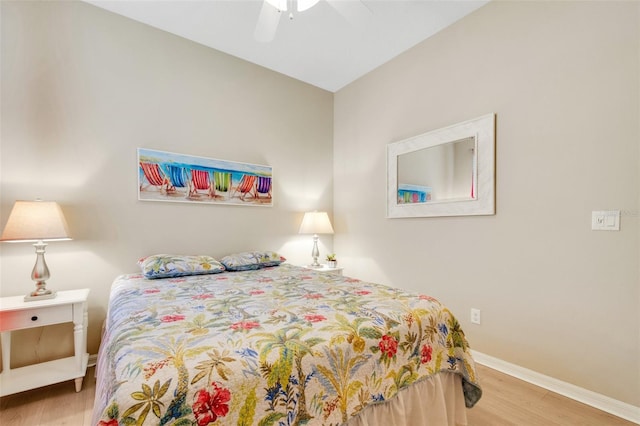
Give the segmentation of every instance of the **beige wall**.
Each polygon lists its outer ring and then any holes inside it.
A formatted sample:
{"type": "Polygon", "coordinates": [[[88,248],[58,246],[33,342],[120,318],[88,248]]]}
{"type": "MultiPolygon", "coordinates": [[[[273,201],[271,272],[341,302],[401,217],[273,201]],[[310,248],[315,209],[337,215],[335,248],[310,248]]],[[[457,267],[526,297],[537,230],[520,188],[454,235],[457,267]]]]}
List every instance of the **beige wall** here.
{"type": "MultiPolygon", "coordinates": [[[[0,178],[0,223],[3,227],[14,200],[40,197],[61,202],[75,239],[71,242],[49,244],[47,258],[52,274],[49,285],[57,290],[91,287],[89,351],[96,353],[110,284],[117,274],[134,270],[137,257],[160,251],[220,254],[257,247],[278,249],[295,264],[308,262],[309,238],[295,235],[303,210],[335,208],[335,249],[348,274],[432,294],[443,300],[459,317],[474,349],[635,405],[640,405],[639,179],[640,91],[639,3],[494,2],[334,95],[329,93],[82,3],[2,2],[0,178]],[[385,144],[490,112],[497,113],[497,216],[463,218],[385,219],[385,144]],[[136,200],[136,146],[273,166],[276,179],[273,209],[140,202],[136,200]],[[622,209],[621,232],[591,232],[590,210],[622,209]],[[469,308],[482,308],[482,326],[469,325],[469,308]]],[[[29,244],[0,244],[0,295],[25,294],[32,286],[29,276],[35,257],[29,244]]],[[[17,358],[22,362],[48,358],[70,350],[71,339],[64,326],[21,333],[26,342],[17,358]]],[[[332,239],[321,236],[322,251],[331,249],[332,239]]]]}
{"type": "Polygon", "coordinates": [[[446,303],[459,318],[473,348],[481,352],[640,407],[639,204],[638,184],[640,127],[639,90],[640,17],[639,2],[515,2],[495,1],[336,93],[334,107],[334,213],[336,218],[334,246],[349,274],[431,294],[446,303]],[[496,216],[400,219],[385,219],[385,144],[492,112],[497,114],[497,212],[496,216]],[[620,232],[595,232],[590,230],[591,210],[622,209],[620,232]],[[482,309],[482,325],[470,325],[469,314],[471,307],[482,309]]]}
{"type": "MultiPolygon", "coordinates": [[[[116,275],[137,270],[136,259],[152,253],[205,253],[217,256],[248,249],[278,250],[294,264],[309,263],[312,237],[296,235],[303,211],[316,209],[332,211],[332,94],[270,71],[80,2],[1,2],[2,21],[2,122],[0,154],[1,225],[3,228],[14,200],[41,198],[60,202],[75,240],[49,244],[46,257],[52,276],[48,283],[55,290],[90,287],[89,351],[96,354],[110,285],[116,275]],[[274,167],[274,208],[143,202],[137,201],[137,146],[274,167]]],[[[29,275],[36,259],[32,245],[2,243],[0,247],[0,295],[22,295],[34,287],[29,275]]],[[[72,339],[65,325],[54,329],[35,329],[14,338],[17,364],[52,357],[72,350],[72,339]]],[[[323,254],[331,249],[332,237],[321,236],[323,254]]]]}

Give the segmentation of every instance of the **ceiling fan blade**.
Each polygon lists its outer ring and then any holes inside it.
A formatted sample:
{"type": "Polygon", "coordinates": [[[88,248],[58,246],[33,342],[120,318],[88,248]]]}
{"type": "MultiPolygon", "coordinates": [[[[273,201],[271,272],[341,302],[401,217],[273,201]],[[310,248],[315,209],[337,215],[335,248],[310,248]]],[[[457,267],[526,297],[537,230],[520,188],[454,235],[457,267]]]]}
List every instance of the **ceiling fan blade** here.
{"type": "Polygon", "coordinates": [[[266,2],[280,11],[287,11],[288,4],[287,6],[287,4],[288,0],[265,0],[265,2],[266,2]]]}
{"type": "Polygon", "coordinates": [[[349,22],[353,26],[360,28],[364,27],[371,16],[372,12],[362,0],[326,0],[327,3],[349,22]]]}
{"type": "Polygon", "coordinates": [[[260,42],[270,42],[274,39],[281,15],[281,12],[272,6],[265,0],[263,3],[258,19],[254,33],[255,39],[260,42]]]}
{"type": "Polygon", "coordinates": [[[306,11],[316,5],[319,1],[320,0],[297,0],[297,11],[300,12],[306,11]]]}

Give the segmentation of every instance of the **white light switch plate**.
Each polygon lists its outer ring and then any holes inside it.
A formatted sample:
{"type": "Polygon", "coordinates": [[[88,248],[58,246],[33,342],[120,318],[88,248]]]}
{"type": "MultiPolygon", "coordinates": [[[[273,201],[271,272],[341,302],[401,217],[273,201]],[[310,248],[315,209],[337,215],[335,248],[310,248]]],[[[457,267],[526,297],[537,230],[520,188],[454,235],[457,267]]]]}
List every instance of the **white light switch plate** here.
{"type": "Polygon", "coordinates": [[[596,230],[617,231],[620,229],[620,210],[609,210],[607,211],[592,211],[592,230],[596,230]]]}

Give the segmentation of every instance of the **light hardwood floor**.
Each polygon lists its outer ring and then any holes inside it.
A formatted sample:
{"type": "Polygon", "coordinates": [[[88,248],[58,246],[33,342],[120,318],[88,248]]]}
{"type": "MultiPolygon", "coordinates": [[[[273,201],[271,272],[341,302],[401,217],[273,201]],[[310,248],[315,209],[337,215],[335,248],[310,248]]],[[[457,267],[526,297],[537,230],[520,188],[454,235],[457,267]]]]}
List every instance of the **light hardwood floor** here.
{"type": "Polygon", "coordinates": [[[634,426],[635,424],[547,390],[491,369],[481,365],[477,365],[483,393],[482,397],[475,407],[468,411],[468,421],[470,426],[505,426],[509,425],[532,426],[634,426]]]}
{"type": "MultiPolygon", "coordinates": [[[[483,389],[483,396],[476,406],[468,411],[469,426],[505,426],[509,425],[526,426],[634,426],[635,424],[616,417],[488,368],[478,364],[478,371],[483,389]]],[[[82,391],[76,394],[72,381],[58,384],[35,390],[0,398],[0,424],[9,426],[90,426],[95,389],[94,368],[90,368],[87,372],[82,391]]]]}
{"type": "Polygon", "coordinates": [[[82,390],[76,394],[74,381],[69,381],[33,390],[7,396],[0,398],[0,425],[5,426],[86,426],[90,426],[95,392],[94,366],[88,369],[83,382],[82,390]]]}

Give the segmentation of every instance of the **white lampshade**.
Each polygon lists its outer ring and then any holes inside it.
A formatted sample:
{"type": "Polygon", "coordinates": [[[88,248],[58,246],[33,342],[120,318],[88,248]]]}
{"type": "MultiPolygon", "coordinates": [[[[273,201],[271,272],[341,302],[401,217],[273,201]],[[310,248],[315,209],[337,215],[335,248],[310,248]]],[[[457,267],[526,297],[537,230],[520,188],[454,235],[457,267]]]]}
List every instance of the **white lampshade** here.
{"type": "Polygon", "coordinates": [[[309,212],[305,213],[303,220],[299,229],[299,234],[333,234],[334,232],[329,218],[327,212],[316,212],[309,212]]]}
{"type": "Polygon", "coordinates": [[[16,201],[10,214],[8,220],[1,237],[0,241],[17,242],[51,241],[62,240],[70,240],[68,226],[59,205],[55,202],[45,201],[16,201]]]}

